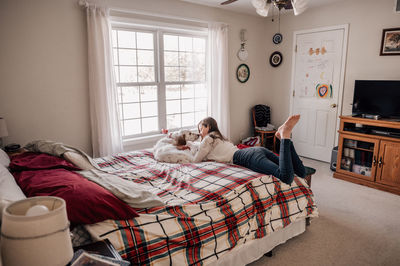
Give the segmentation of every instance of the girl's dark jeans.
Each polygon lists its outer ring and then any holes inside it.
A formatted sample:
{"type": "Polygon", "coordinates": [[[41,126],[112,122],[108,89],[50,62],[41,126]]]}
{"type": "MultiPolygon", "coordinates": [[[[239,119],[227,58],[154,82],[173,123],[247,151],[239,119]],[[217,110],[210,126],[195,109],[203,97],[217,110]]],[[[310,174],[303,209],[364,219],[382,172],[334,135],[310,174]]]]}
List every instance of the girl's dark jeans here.
{"type": "Polygon", "coordinates": [[[300,177],[305,178],[305,168],[302,162],[296,152],[292,142],[290,139],[282,139],[280,146],[280,154],[278,156],[266,148],[262,147],[252,147],[239,150],[234,153],[233,159],[233,163],[250,169],[257,172],[269,175],[271,174],[287,184],[292,183],[295,174],[300,177]]]}

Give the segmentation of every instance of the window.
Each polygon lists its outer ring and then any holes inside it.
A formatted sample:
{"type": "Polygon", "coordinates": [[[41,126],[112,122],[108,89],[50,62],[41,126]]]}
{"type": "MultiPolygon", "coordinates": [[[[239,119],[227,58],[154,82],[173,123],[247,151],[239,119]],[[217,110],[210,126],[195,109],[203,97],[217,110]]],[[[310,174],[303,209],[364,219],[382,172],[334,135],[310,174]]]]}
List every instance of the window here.
{"type": "Polygon", "coordinates": [[[112,33],[114,64],[118,93],[118,102],[122,132],[124,139],[157,134],[164,128],[171,130],[183,128],[190,128],[195,127],[200,119],[207,116],[207,105],[208,101],[206,75],[206,44],[207,38],[201,33],[195,34],[182,31],[165,32],[159,29],[150,30],[137,28],[122,28],[114,27],[112,33]]]}

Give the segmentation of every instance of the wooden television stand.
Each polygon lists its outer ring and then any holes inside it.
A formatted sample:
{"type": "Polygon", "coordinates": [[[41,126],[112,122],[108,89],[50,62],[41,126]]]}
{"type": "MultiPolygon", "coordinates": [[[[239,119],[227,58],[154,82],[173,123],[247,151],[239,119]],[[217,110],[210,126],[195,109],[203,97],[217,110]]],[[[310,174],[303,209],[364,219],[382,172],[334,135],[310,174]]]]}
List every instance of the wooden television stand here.
{"type": "Polygon", "coordinates": [[[386,119],[377,120],[348,116],[340,116],[339,144],[338,151],[336,172],[332,175],[337,178],[386,191],[400,195],[400,121],[386,119]]]}

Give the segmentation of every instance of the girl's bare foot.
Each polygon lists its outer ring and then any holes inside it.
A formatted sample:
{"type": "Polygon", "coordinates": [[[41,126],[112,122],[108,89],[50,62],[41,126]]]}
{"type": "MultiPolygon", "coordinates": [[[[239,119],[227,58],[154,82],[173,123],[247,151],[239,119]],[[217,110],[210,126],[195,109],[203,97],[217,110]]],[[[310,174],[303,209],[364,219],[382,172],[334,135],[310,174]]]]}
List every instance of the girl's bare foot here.
{"type": "Polygon", "coordinates": [[[300,118],[300,115],[292,115],[294,116],[290,116],[283,125],[279,127],[277,132],[282,139],[283,137],[283,139],[287,138],[289,139],[291,137],[291,133],[295,125],[296,125],[300,118]]]}
{"type": "Polygon", "coordinates": [[[277,137],[280,141],[281,137],[280,130],[282,126],[280,126],[277,131],[276,130],[275,137],[277,137]]]}

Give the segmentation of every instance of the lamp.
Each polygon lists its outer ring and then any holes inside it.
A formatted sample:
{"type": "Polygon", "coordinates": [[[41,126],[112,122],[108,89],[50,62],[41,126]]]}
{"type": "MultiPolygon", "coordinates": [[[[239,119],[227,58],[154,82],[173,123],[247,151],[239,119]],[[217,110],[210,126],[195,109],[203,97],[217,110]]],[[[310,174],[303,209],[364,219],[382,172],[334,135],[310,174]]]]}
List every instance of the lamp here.
{"type": "Polygon", "coordinates": [[[2,138],[8,136],[8,132],[5,120],[4,118],[0,117],[0,149],[3,145],[3,143],[2,138]]]}
{"type": "Polygon", "coordinates": [[[34,197],[15,202],[7,206],[3,211],[1,233],[1,252],[4,265],[10,266],[37,265],[46,266],[65,265],[72,259],[73,253],[71,239],[69,233],[69,224],[66,211],[66,204],[64,200],[57,197],[44,196],[42,197],[34,197]]]}

